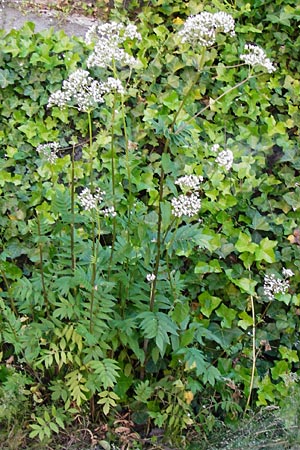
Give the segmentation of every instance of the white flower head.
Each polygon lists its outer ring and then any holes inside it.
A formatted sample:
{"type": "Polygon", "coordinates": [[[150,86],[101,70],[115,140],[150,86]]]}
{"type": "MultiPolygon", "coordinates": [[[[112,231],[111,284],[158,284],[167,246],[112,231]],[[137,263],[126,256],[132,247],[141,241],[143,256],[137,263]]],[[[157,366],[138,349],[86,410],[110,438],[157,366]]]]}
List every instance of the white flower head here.
{"type": "Polygon", "coordinates": [[[55,92],[49,96],[48,107],[57,106],[62,108],[68,105],[76,108],[80,111],[86,112],[100,103],[104,103],[103,95],[105,91],[101,83],[93,79],[90,75],[88,71],[82,69],[78,69],[70,75],[68,79],[63,81],[62,89],[55,92]]]}
{"type": "Polygon", "coordinates": [[[289,281],[287,280],[281,280],[280,278],[276,278],[274,274],[270,274],[272,275],[265,275],[264,279],[264,283],[263,290],[264,288],[264,293],[269,299],[270,300],[274,300],[274,295],[278,293],[280,293],[285,294],[289,288],[289,281]]]}
{"type": "Polygon", "coordinates": [[[229,171],[231,169],[233,162],[233,154],[231,150],[227,149],[225,149],[219,153],[215,160],[219,166],[223,167],[227,170],[229,171]]]}
{"type": "Polygon", "coordinates": [[[203,181],[203,177],[202,176],[198,176],[191,174],[193,175],[186,175],[179,178],[175,181],[175,184],[179,185],[181,189],[185,191],[198,190],[202,181],[203,181]]]}
{"type": "Polygon", "coordinates": [[[141,40],[141,36],[134,24],[125,25],[121,23],[111,22],[92,26],[86,34],[86,42],[89,44],[95,42],[94,50],[87,60],[87,67],[111,67],[113,63],[119,66],[128,66],[133,67],[137,64],[137,60],[123,49],[121,46],[126,40],[141,40]]]}
{"type": "Polygon", "coordinates": [[[83,209],[89,211],[98,208],[99,204],[102,202],[105,195],[105,192],[100,189],[101,188],[96,188],[95,193],[93,194],[90,189],[91,188],[85,187],[81,192],[78,197],[81,205],[83,209]]]}
{"type": "Polygon", "coordinates": [[[264,68],[270,73],[274,72],[276,69],[269,58],[266,55],[265,51],[260,47],[256,45],[252,44],[246,44],[244,48],[247,53],[240,55],[240,59],[250,66],[255,67],[260,66],[264,68]]]}
{"type": "Polygon", "coordinates": [[[112,77],[108,77],[107,81],[102,83],[102,88],[104,92],[108,93],[112,91],[115,91],[121,94],[124,94],[125,92],[124,88],[120,80],[112,77]]]}
{"type": "Polygon", "coordinates": [[[199,197],[198,193],[193,193],[189,195],[182,194],[175,198],[171,199],[172,208],[172,212],[175,217],[179,217],[186,216],[191,217],[197,214],[201,207],[201,200],[199,197]]]}
{"type": "Polygon", "coordinates": [[[63,81],[62,89],[55,92],[49,96],[48,107],[51,107],[55,105],[61,108],[68,106],[74,107],[80,111],[87,112],[105,101],[103,96],[112,91],[116,91],[123,94],[124,90],[120,80],[110,77],[108,78],[106,82],[99,82],[91,77],[88,71],[82,69],[78,69],[70,75],[68,79],[63,81]]]}
{"type": "Polygon", "coordinates": [[[202,12],[194,16],[190,16],[185,23],[182,30],[179,31],[179,35],[182,39],[182,43],[189,43],[192,45],[198,45],[206,47],[213,45],[215,43],[217,34],[222,33],[228,34],[232,36],[236,35],[234,30],[235,24],[234,19],[228,14],[224,12],[212,13],[206,12],[202,12]]]}
{"type": "Polygon", "coordinates": [[[54,164],[57,158],[57,153],[59,148],[59,144],[56,142],[51,142],[53,143],[48,143],[39,145],[36,149],[37,152],[44,158],[49,162],[52,164],[54,164]]]}

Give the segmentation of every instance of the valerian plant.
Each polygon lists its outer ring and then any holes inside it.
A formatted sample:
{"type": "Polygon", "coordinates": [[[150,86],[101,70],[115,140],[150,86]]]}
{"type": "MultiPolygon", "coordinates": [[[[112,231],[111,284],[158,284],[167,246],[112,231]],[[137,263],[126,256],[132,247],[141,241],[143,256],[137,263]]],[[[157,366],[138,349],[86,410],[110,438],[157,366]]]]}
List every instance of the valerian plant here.
{"type": "MultiPolygon", "coordinates": [[[[94,26],[87,34],[80,56],[68,41],[57,41],[51,51],[58,55],[55,64],[45,50],[15,47],[16,35],[12,32],[2,53],[2,63],[10,67],[2,70],[2,89],[17,85],[23,96],[35,96],[42,105],[25,103],[21,109],[29,115],[44,115],[38,123],[39,133],[32,133],[20,111],[1,111],[23,122],[15,128],[25,135],[26,141],[16,150],[6,129],[2,133],[6,141],[1,179],[3,244],[0,262],[2,284],[1,299],[1,347],[5,359],[12,355],[24,367],[32,381],[31,393],[36,406],[35,421],[31,425],[31,436],[46,439],[65,425],[66,417],[82,413],[87,404],[93,421],[127,405],[139,424],[152,420],[175,441],[181,439],[183,430],[200,420],[209,429],[216,414],[232,419],[249,406],[255,388],[259,405],[275,400],[265,352],[274,351],[270,345],[274,324],[269,313],[278,303],[296,308],[300,301],[287,282],[294,268],[281,267],[276,239],[262,213],[255,208],[259,194],[253,197],[253,191],[267,195],[278,182],[264,174],[257,178],[254,168],[266,162],[249,151],[254,138],[235,139],[236,127],[247,127],[247,115],[264,109],[267,93],[265,85],[275,73],[276,66],[259,45],[239,42],[232,15],[222,12],[202,12],[174,25],[174,31],[160,24],[150,30],[141,14],[140,31],[135,25],[111,22],[94,26]],[[13,56],[25,61],[29,53],[33,64],[64,65],[64,79],[58,69],[50,86],[42,84],[36,94],[32,85],[20,87],[13,56]],[[261,104],[256,106],[258,90],[263,90],[261,104]],[[275,273],[283,269],[283,279],[275,273]]],[[[285,393],[283,375],[300,359],[287,342],[283,342],[271,371],[278,393],[285,393]]],[[[286,330],[283,314],[275,323],[286,330]]]]}

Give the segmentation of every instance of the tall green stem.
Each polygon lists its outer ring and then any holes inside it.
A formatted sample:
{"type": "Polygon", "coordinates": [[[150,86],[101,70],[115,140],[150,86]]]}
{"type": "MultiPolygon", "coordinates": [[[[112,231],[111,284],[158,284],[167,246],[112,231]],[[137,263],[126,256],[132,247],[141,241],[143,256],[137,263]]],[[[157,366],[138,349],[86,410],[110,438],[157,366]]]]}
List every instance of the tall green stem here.
{"type": "Polygon", "coordinates": [[[92,193],[93,193],[94,187],[93,166],[93,154],[92,150],[93,138],[93,134],[92,121],[91,112],[89,111],[87,112],[88,118],[88,122],[89,142],[89,168],[90,184],[90,188],[92,193]]]}
{"type": "Polygon", "coordinates": [[[257,359],[256,352],[256,323],[255,310],[254,299],[252,295],[250,296],[252,315],[252,323],[253,321],[252,330],[252,366],[250,384],[249,388],[249,392],[246,404],[244,411],[244,415],[245,415],[248,409],[250,402],[251,399],[254,382],[255,373],[256,367],[256,357],[257,359]]]}
{"type": "Polygon", "coordinates": [[[75,240],[74,236],[75,230],[75,226],[74,222],[75,220],[75,145],[74,143],[72,147],[71,162],[71,222],[70,226],[71,230],[70,236],[71,252],[71,264],[72,272],[76,271],[75,270],[76,264],[76,258],[74,244],[75,240]]]}
{"type": "MultiPolygon", "coordinates": [[[[161,166],[159,184],[159,199],[158,218],[157,231],[156,246],[157,250],[156,255],[154,270],[153,275],[154,273],[155,278],[153,282],[151,291],[149,309],[153,312],[155,301],[156,289],[157,277],[159,270],[160,261],[161,257],[162,237],[162,215],[161,206],[163,199],[164,184],[165,174],[162,165],[161,166]]],[[[191,84],[182,100],[180,105],[174,116],[173,120],[170,127],[172,133],[178,117],[196,84],[199,80],[202,70],[204,66],[206,49],[204,46],[202,49],[200,61],[197,74],[195,78],[191,84]]],[[[163,154],[167,154],[169,150],[170,140],[166,139],[164,147],[163,154]]]]}
{"type": "MultiPolygon", "coordinates": [[[[49,315],[49,302],[46,288],[44,272],[43,253],[43,245],[40,241],[38,245],[39,251],[39,257],[40,271],[42,286],[43,295],[45,303],[47,318],[49,315]]],[[[41,240],[41,227],[38,212],[37,214],[37,224],[39,240],[41,240]]]]}
{"type": "MultiPolygon", "coordinates": [[[[111,133],[111,175],[112,195],[113,199],[112,199],[114,208],[116,211],[116,199],[115,195],[116,191],[115,180],[115,145],[114,134],[115,124],[116,94],[114,96],[112,110],[111,133]]],[[[116,234],[116,217],[113,217],[112,221],[113,229],[111,247],[108,274],[108,280],[110,277],[111,272],[113,255],[115,246],[116,234]]]]}

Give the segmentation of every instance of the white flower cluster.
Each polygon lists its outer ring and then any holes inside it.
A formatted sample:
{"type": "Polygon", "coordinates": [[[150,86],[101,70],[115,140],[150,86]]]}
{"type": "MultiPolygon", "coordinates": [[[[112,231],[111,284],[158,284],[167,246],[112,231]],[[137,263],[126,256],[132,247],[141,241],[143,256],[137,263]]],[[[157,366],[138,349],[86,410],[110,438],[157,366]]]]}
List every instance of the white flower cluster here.
{"type": "MultiPolygon", "coordinates": [[[[84,210],[89,211],[95,209],[99,209],[99,206],[103,200],[106,193],[99,188],[96,187],[94,195],[91,191],[89,187],[85,187],[78,196],[80,204],[84,210]]],[[[99,213],[103,215],[106,218],[111,217],[111,218],[116,216],[116,212],[113,206],[110,206],[99,210],[99,213]]]]}
{"type": "Polygon", "coordinates": [[[199,190],[200,184],[203,180],[203,176],[197,176],[192,174],[190,175],[186,175],[179,178],[175,181],[175,184],[179,185],[183,192],[185,192],[184,194],[180,194],[177,198],[173,198],[171,201],[172,207],[172,213],[175,217],[179,217],[186,216],[191,217],[197,214],[201,207],[201,201],[198,190],[199,190]]]}
{"type": "Polygon", "coordinates": [[[182,194],[177,197],[171,200],[172,206],[172,212],[175,217],[179,217],[186,216],[192,217],[198,213],[201,207],[201,200],[198,193],[192,193],[188,195],[182,194]]]}
{"type": "Polygon", "coordinates": [[[240,55],[240,59],[252,67],[261,66],[263,67],[270,73],[274,72],[276,69],[269,58],[266,55],[266,54],[262,48],[256,45],[250,44],[246,44],[244,48],[247,53],[240,55]]]}
{"type": "Polygon", "coordinates": [[[59,148],[59,144],[56,142],[51,142],[53,143],[42,144],[37,147],[36,151],[44,158],[49,162],[52,164],[54,164],[54,163],[58,157],[57,158],[57,153],[59,148]]]}
{"type": "Polygon", "coordinates": [[[192,45],[198,45],[206,47],[213,45],[216,40],[217,33],[221,32],[232,36],[236,35],[234,30],[235,24],[234,19],[228,14],[224,12],[212,13],[206,12],[202,12],[194,16],[190,16],[186,21],[183,28],[179,33],[183,43],[189,43],[192,45]]]}
{"type": "Polygon", "coordinates": [[[263,290],[264,288],[264,293],[269,299],[270,300],[274,300],[274,295],[278,293],[282,293],[282,294],[286,293],[289,288],[289,282],[288,278],[294,275],[294,273],[289,269],[287,269],[283,268],[282,273],[285,278],[284,280],[280,279],[281,278],[276,278],[274,274],[269,275],[265,275],[264,279],[264,283],[263,290]]]}
{"type": "Polygon", "coordinates": [[[81,192],[78,197],[79,197],[79,201],[81,205],[85,210],[89,211],[97,208],[100,203],[102,202],[105,195],[105,192],[100,189],[101,188],[96,188],[95,193],[93,194],[90,189],[91,188],[85,187],[81,192]]]}
{"type": "Polygon", "coordinates": [[[191,174],[193,175],[186,175],[181,177],[175,181],[175,184],[179,185],[182,190],[195,190],[199,189],[200,185],[203,180],[203,178],[202,176],[198,176],[191,174]]]}
{"type": "Polygon", "coordinates": [[[98,66],[103,68],[112,66],[114,63],[120,66],[127,66],[134,67],[138,61],[123,49],[119,47],[128,39],[132,40],[136,39],[141,41],[141,36],[135,25],[131,24],[126,26],[122,23],[110,22],[92,26],[88,31],[85,38],[86,42],[90,44],[96,41],[93,53],[88,58],[87,63],[88,67],[98,66]]]}
{"type": "Polygon", "coordinates": [[[219,153],[215,160],[218,164],[218,165],[223,167],[227,170],[229,171],[231,169],[233,162],[233,154],[231,150],[227,149],[225,149],[219,153]]]}
{"type": "Polygon", "coordinates": [[[120,80],[109,76],[105,83],[102,83],[102,86],[103,92],[108,93],[114,91],[119,92],[117,93],[124,94],[125,92],[125,91],[122,84],[120,80]]]}
{"type": "Polygon", "coordinates": [[[91,77],[88,71],[82,69],[78,69],[70,75],[68,79],[63,81],[62,89],[55,92],[49,97],[48,103],[48,107],[57,106],[62,108],[68,105],[76,108],[80,111],[87,112],[99,103],[104,103],[103,95],[113,90],[123,94],[124,90],[119,80],[110,77],[106,82],[99,82],[91,77]]]}

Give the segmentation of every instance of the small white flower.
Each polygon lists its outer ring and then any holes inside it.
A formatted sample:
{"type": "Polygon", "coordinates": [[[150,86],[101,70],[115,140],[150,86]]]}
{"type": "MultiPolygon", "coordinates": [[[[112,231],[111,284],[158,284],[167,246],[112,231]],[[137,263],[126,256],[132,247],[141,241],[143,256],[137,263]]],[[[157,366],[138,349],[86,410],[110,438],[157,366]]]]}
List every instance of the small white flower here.
{"type": "Polygon", "coordinates": [[[106,193],[99,188],[96,188],[94,195],[88,187],[85,187],[81,192],[78,197],[81,205],[85,210],[89,211],[97,208],[98,206],[103,200],[105,194],[106,193]]]}
{"type": "Polygon", "coordinates": [[[101,214],[102,213],[104,217],[111,217],[111,218],[116,216],[117,215],[115,210],[113,206],[109,207],[108,207],[101,210],[101,214]]]}
{"type": "Polygon", "coordinates": [[[175,181],[175,184],[179,185],[182,190],[195,190],[199,189],[200,185],[203,180],[203,178],[202,176],[198,176],[191,174],[193,175],[186,175],[181,177],[175,181]]]}
{"type": "Polygon", "coordinates": [[[233,154],[231,150],[227,149],[221,151],[217,157],[215,161],[217,162],[219,166],[223,166],[226,170],[230,170],[232,166],[233,162],[233,154]]]}
{"type": "Polygon", "coordinates": [[[211,148],[211,151],[215,153],[219,151],[220,147],[220,145],[218,144],[213,144],[211,148]]]}
{"type": "Polygon", "coordinates": [[[289,281],[287,280],[282,280],[278,278],[276,278],[274,274],[270,274],[272,275],[265,275],[264,280],[264,293],[269,299],[270,300],[274,300],[274,295],[278,293],[280,293],[285,294],[289,288],[289,281]]]}
{"type": "Polygon", "coordinates": [[[150,283],[152,283],[156,278],[154,274],[152,272],[151,274],[147,274],[146,277],[147,281],[150,283]]]}
{"type": "Polygon", "coordinates": [[[58,157],[57,158],[57,153],[59,148],[59,144],[55,142],[51,142],[53,143],[42,144],[37,147],[36,151],[44,158],[49,162],[52,164],[54,164],[54,163],[58,157]]]}
{"type": "Polygon", "coordinates": [[[283,268],[282,271],[283,276],[286,278],[288,278],[294,276],[294,272],[293,271],[289,269],[283,268]]]}
{"type": "Polygon", "coordinates": [[[276,69],[269,58],[266,55],[266,54],[262,48],[256,45],[250,44],[246,44],[244,48],[247,52],[247,53],[240,55],[240,59],[246,63],[247,64],[253,67],[260,66],[264,68],[270,73],[274,72],[276,69]]]}
{"type": "Polygon", "coordinates": [[[193,45],[198,45],[207,47],[215,44],[217,33],[221,32],[233,36],[235,35],[234,28],[235,25],[234,20],[230,15],[224,12],[212,13],[206,12],[202,12],[194,16],[190,16],[186,21],[183,28],[179,33],[183,43],[187,42],[193,45]]]}
{"type": "Polygon", "coordinates": [[[201,207],[201,200],[198,195],[197,193],[193,193],[189,195],[180,194],[179,197],[171,199],[172,207],[172,212],[175,217],[179,217],[186,216],[192,217],[198,213],[201,207]]]}

